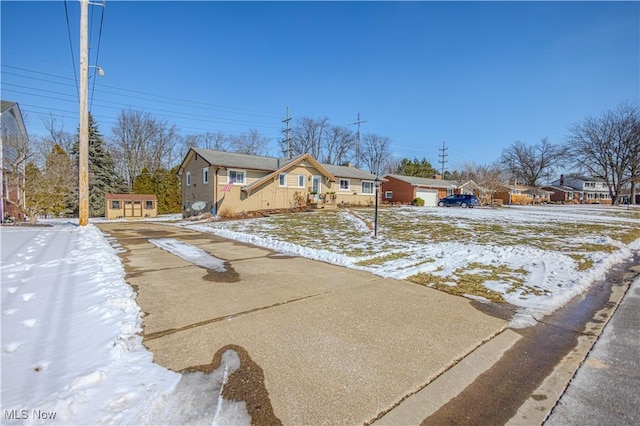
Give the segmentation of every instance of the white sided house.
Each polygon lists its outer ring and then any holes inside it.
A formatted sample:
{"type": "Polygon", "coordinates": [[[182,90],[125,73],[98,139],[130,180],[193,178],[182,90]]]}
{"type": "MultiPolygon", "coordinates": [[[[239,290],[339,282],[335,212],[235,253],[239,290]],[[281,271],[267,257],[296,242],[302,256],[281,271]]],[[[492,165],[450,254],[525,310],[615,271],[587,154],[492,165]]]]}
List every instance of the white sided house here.
{"type": "Polygon", "coordinates": [[[183,217],[209,212],[215,215],[232,216],[244,212],[269,211],[298,208],[310,206],[322,208],[344,205],[373,205],[375,201],[375,175],[350,166],[338,166],[321,164],[308,153],[288,159],[234,153],[198,148],[191,148],[180,165],[178,173],[181,179],[183,206],[183,217]]]}

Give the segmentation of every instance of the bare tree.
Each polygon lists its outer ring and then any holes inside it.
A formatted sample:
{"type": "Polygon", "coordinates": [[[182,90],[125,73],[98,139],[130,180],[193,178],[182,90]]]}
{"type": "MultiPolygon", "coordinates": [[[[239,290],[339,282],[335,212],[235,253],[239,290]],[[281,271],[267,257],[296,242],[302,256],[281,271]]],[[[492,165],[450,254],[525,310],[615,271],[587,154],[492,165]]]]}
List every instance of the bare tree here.
{"type": "Polygon", "coordinates": [[[504,149],[501,155],[500,162],[511,175],[519,180],[523,184],[531,186],[537,186],[539,179],[547,172],[549,172],[565,158],[564,150],[560,146],[549,143],[548,139],[544,137],[538,145],[528,145],[521,141],[516,141],[508,148],[504,149]]]}
{"type": "Polygon", "coordinates": [[[486,197],[488,195],[492,205],[495,193],[504,187],[505,178],[504,175],[504,171],[499,164],[495,163],[478,167],[475,173],[476,178],[472,179],[481,187],[482,195],[486,197]]]}
{"type": "Polygon", "coordinates": [[[388,137],[375,134],[364,134],[362,140],[362,153],[364,163],[370,172],[377,175],[384,171],[386,167],[391,161],[390,147],[391,141],[388,137]]]}
{"type": "Polygon", "coordinates": [[[243,154],[256,155],[267,155],[269,151],[269,138],[261,135],[257,129],[252,129],[247,132],[243,132],[236,136],[232,136],[227,139],[230,141],[230,151],[243,154]]]}
{"type": "Polygon", "coordinates": [[[322,163],[331,164],[342,164],[349,161],[352,153],[355,136],[351,130],[343,126],[330,126],[324,134],[321,143],[322,158],[318,158],[322,163]]]}
{"type": "Polygon", "coordinates": [[[605,180],[613,204],[618,204],[620,193],[623,186],[638,179],[638,146],[640,142],[640,135],[638,131],[639,113],[638,107],[624,102],[614,110],[610,110],[599,116],[588,117],[581,122],[570,127],[570,135],[567,141],[568,147],[577,166],[587,171],[591,176],[605,180]]]}
{"type": "Polygon", "coordinates": [[[184,136],[183,143],[187,150],[190,148],[197,147],[221,151],[231,151],[231,145],[227,136],[219,132],[211,133],[213,132],[205,132],[207,133],[191,134],[184,136]]]}
{"type": "Polygon", "coordinates": [[[322,147],[324,135],[329,126],[329,121],[328,117],[321,117],[317,119],[312,119],[304,116],[292,130],[291,150],[293,155],[299,155],[307,153],[311,154],[315,159],[321,159],[323,151],[322,147]]]}
{"type": "Polygon", "coordinates": [[[2,151],[2,183],[3,187],[2,196],[4,206],[13,205],[23,216],[27,215],[25,200],[26,186],[25,172],[28,163],[30,163],[35,156],[36,152],[32,148],[29,139],[25,137],[13,136],[10,135],[2,137],[2,143],[0,147],[2,151]]]}
{"type": "Polygon", "coordinates": [[[171,168],[176,158],[174,151],[177,139],[175,126],[169,126],[166,121],[158,121],[148,113],[130,110],[120,112],[117,123],[112,130],[113,137],[111,143],[114,155],[121,167],[121,171],[130,189],[136,176],[145,168],[151,171],[161,168],[171,168]]]}
{"type": "Polygon", "coordinates": [[[52,114],[48,117],[43,117],[42,121],[48,133],[48,135],[44,137],[42,141],[45,155],[51,151],[55,145],[59,145],[65,152],[69,153],[73,148],[75,141],[75,134],[65,131],[64,126],[64,120],[58,120],[52,114]]]}

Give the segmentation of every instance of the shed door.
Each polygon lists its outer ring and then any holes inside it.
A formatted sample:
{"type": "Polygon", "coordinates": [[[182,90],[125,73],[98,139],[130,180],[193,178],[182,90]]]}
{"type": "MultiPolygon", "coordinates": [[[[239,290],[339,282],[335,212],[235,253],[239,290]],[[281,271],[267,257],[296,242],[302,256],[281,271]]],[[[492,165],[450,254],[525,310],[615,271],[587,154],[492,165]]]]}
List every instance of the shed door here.
{"type": "Polygon", "coordinates": [[[438,195],[436,190],[424,190],[416,189],[416,197],[423,199],[425,203],[424,205],[426,206],[433,207],[437,206],[438,199],[438,195]]]}

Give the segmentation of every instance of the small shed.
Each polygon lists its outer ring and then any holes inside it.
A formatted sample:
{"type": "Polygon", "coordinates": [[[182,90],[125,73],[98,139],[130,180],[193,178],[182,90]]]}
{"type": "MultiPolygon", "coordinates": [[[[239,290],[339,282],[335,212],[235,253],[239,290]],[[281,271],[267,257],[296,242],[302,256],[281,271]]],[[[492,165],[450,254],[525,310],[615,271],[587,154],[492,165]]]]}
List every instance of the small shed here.
{"type": "Polygon", "coordinates": [[[157,198],[155,194],[125,194],[105,193],[105,216],[107,220],[118,219],[136,219],[153,218],[157,217],[157,198]]]}

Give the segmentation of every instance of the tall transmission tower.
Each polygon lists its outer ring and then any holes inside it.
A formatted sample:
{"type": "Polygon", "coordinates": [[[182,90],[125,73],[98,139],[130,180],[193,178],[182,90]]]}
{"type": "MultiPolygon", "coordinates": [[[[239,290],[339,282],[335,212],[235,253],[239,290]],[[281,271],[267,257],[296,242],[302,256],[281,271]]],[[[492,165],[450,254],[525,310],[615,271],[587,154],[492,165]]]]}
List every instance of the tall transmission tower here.
{"type": "Polygon", "coordinates": [[[289,112],[289,108],[287,107],[286,113],[287,111],[286,119],[282,120],[282,122],[286,124],[286,128],[282,130],[285,134],[285,138],[284,142],[286,147],[286,158],[290,159],[292,157],[291,152],[291,138],[290,134],[291,130],[290,123],[291,119],[289,112]]]}
{"type": "Polygon", "coordinates": [[[439,149],[440,153],[441,175],[444,179],[445,165],[447,163],[446,156],[447,158],[447,154],[446,152],[448,148],[446,147],[445,142],[444,140],[443,143],[442,148],[439,149]]]}
{"type": "Polygon", "coordinates": [[[361,120],[360,117],[360,113],[358,113],[357,116],[357,121],[353,123],[350,124],[353,125],[357,125],[356,142],[355,164],[358,168],[360,165],[361,152],[360,149],[361,145],[360,136],[360,124],[366,123],[369,121],[365,120],[361,120]]]}

